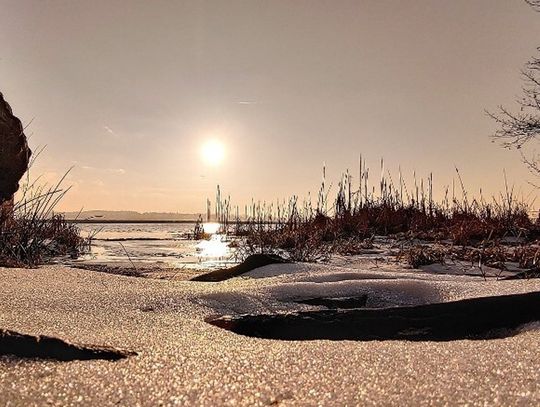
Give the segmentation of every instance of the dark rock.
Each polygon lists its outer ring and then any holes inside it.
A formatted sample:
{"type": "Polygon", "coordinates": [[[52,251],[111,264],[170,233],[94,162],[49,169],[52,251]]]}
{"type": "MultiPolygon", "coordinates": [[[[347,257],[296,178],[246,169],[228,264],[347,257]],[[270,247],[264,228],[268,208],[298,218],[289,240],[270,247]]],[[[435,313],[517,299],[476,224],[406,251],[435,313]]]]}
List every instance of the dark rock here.
{"type": "Polygon", "coordinates": [[[31,152],[27,144],[26,136],[24,135],[22,123],[17,117],[13,115],[10,105],[4,99],[2,93],[0,93],[0,205],[7,201],[11,200],[18,189],[20,180],[28,168],[31,152]]]}
{"type": "Polygon", "coordinates": [[[458,301],[415,306],[380,309],[330,310],[271,315],[247,315],[235,318],[223,317],[207,321],[214,325],[242,335],[261,338],[288,340],[378,340],[441,341],[472,339],[502,338],[515,335],[520,325],[540,320],[540,291],[531,293],[467,299],[458,301]]]}
{"type": "Polygon", "coordinates": [[[55,337],[41,336],[34,336],[22,334],[12,331],[0,329],[0,355],[11,355],[28,358],[37,358],[52,359],[61,361],[84,360],[100,359],[109,360],[117,360],[136,355],[136,353],[103,346],[84,345],[71,344],[55,337]]]}
{"type": "Polygon", "coordinates": [[[221,269],[197,276],[191,279],[191,281],[212,282],[217,282],[224,281],[229,279],[246,273],[257,268],[272,264],[287,263],[287,261],[277,255],[259,254],[249,256],[239,265],[226,269],[221,269]]]}

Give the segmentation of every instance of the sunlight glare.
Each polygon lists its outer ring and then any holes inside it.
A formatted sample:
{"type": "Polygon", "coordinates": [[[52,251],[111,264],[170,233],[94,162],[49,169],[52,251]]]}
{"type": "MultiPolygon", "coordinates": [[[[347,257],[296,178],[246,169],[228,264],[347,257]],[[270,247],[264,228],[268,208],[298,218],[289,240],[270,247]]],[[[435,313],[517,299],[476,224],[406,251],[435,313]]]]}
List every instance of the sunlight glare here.
{"type": "Polygon", "coordinates": [[[223,160],[225,155],[225,150],[224,145],[220,141],[214,140],[208,140],[202,147],[201,152],[202,158],[206,164],[210,165],[215,166],[219,165],[223,160]]]}
{"type": "Polygon", "coordinates": [[[220,227],[220,223],[214,222],[207,222],[203,224],[204,233],[211,235],[216,234],[218,231],[220,227]]]}
{"type": "Polygon", "coordinates": [[[229,249],[228,244],[225,240],[224,236],[215,234],[208,240],[203,240],[197,244],[197,248],[199,252],[199,257],[212,258],[220,258],[224,257],[229,253],[229,249]]]}

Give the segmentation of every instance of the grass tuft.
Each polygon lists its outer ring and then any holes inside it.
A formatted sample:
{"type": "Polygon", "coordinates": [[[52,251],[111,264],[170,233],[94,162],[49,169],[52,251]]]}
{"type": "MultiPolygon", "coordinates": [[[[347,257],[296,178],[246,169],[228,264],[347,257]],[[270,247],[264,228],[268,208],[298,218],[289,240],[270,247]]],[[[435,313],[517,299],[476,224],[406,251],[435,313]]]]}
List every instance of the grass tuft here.
{"type": "Polygon", "coordinates": [[[15,267],[35,267],[41,264],[49,262],[55,257],[66,256],[76,258],[81,254],[89,250],[91,243],[92,237],[83,238],[78,228],[74,223],[66,221],[63,215],[54,213],[54,209],[70,188],[64,190],[61,186],[65,176],[53,187],[37,186],[27,180],[21,189],[20,199],[14,206],[4,211],[0,217],[0,266],[15,267]]]}

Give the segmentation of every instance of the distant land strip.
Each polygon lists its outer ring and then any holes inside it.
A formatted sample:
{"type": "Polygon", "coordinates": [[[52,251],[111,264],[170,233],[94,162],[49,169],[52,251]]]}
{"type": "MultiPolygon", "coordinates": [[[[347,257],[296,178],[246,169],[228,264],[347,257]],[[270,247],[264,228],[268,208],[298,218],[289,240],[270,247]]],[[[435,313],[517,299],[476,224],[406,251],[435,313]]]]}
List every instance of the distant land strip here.
{"type": "MultiPolygon", "coordinates": [[[[198,219],[188,220],[140,220],[141,219],[133,220],[124,220],[102,219],[66,219],[67,222],[75,224],[185,224],[196,223],[198,219]]],[[[253,222],[246,220],[242,220],[238,221],[234,220],[228,222],[229,225],[242,224],[248,224],[253,222]]],[[[264,221],[256,223],[267,224],[277,224],[277,221],[264,221]]],[[[206,221],[206,220],[202,223],[219,223],[215,220],[206,221]]]]}
{"type": "Polygon", "coordinates": [[[71,223],[78,224],[112,224],[116,223],[123,224],[183,224],[196,223],[198,219],[188,220],[128,220],[124,220],[102,219],[67,219],[66,221],[71,223]]]}

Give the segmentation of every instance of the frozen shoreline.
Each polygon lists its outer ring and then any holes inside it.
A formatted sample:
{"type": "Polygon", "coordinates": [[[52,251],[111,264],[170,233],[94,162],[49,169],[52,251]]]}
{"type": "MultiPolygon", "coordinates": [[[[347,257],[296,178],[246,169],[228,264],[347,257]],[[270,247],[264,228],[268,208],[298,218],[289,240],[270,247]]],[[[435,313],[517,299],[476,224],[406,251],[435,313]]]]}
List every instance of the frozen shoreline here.
{"type": "Polygon", "coordinates": [[[0,282],[4,290],[0,307],[0,327],[28,334],[56,336],[71,342],[119,347],[139,354],[117,362],[99,361],[58,362],[0,357],[0,403],[17,405],[66,404],[181,405],[267,405],[273,403],[288,405],[400,404],[404,405],[449,404],[495,405],[536,404],[540,402],[540,363],[537,357],[540,332],[537,324],[531,324],[516,336],[492,340],[461,340],[441,343],[392,341],[330,341],[322,340],[293,342],[245,337],[210,325],[204,319],[226,315],[256,314],[323,309],[291,301],[316,296],[341,297],[369,293],[376,306],[413,305],[492,295],[540,291],[540,280],[499,281],[468,276],[431,274],[379,267],[300,264],[278,264],[256,269],[241,277],[218,283],[207,283],[134,278],[54,266],[36,270],[0,269],[0,282]]]}

